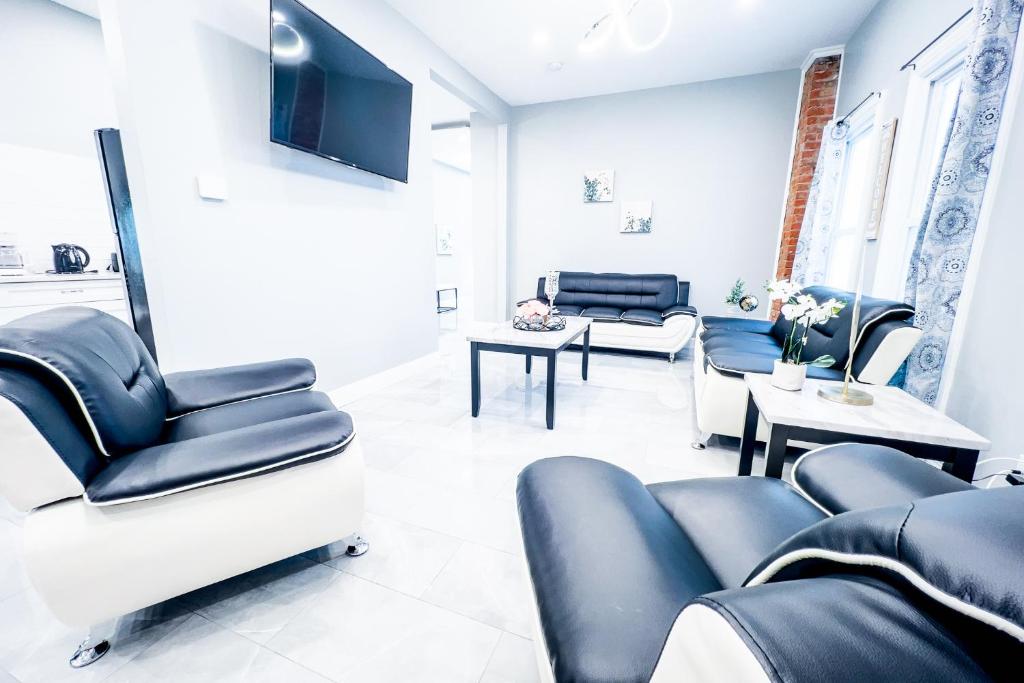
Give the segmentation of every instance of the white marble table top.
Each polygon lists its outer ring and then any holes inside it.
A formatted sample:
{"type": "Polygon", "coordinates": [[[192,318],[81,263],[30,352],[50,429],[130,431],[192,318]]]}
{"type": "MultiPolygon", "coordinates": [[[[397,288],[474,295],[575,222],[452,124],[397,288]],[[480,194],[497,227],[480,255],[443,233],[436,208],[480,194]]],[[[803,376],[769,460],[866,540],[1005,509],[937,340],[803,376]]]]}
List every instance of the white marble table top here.
{"type": "Polygon", "coordinates": [[[591,323],[591,319],[573,316],[568,316],[565,330],[545,332],[537,332],[518,330],[513,327],[512,320],[499,323],[478,323],[473,326],[466,337],[467,341],[549,349],[557,349],[584,333],[591,323]]]}
{"type": "Polygon", "coordinates": [[[872,406],[851,406],[830,401],[817,395],[818,387],[842,384],[838,382],[808,379],[800,392],[785,391],[772,386],[770,374],[745,374],[746,384],[761,414],[767,422],[806,428],[976,450],[988,450],[990,441],[902,390],[895,387],[857,384],[857,388],[869,392],[875,398],[872,406]]]}

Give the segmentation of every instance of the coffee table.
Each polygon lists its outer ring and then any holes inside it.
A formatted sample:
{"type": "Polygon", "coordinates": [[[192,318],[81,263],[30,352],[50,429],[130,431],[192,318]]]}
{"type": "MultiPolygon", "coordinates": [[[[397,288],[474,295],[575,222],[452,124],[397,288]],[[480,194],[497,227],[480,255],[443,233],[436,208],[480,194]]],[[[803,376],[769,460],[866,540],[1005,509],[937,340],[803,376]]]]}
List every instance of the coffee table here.
{"type": "Polygon", "coordinates": [[[478,417],[481,403],[480,378],[480,351],[488,351],[526,355],[526,373],[531,374],[533,355],[547,358],[546,409],[546,423],[549,430],[554,428],[554,420],[557,355],[579,337],[583,336],[582,378],[586,382],[588,375],[591,318],[568,317],[565,329],[557,331],[541,332],[524,331],[515,329],[511,320],[500,323],[477,323],[466,337],[470,343],[471,365],[471,405],[473,418],[478,417]]]}
{"type": "Polygon", "coordinates": [[[788,440],[826,445],[850,441],[890,446],[914,456],[944,462],[952,474],[968,482],[972,480],[980,451],[990,448],[990,441],[898,388],[886,386],[858,386],[874,396],[874,404],[866,407],[845,405],[826,400],[817,395],[818,387],[842,384],[834,381],[808,380],[801,392],[791,392],[772,387],[770,374],[745,374],[748,397],[741,447],[739,476],[750,475],[759,415],[770,424],[770,434],[767,446],[765,476],[781,478],[788,440]]]}

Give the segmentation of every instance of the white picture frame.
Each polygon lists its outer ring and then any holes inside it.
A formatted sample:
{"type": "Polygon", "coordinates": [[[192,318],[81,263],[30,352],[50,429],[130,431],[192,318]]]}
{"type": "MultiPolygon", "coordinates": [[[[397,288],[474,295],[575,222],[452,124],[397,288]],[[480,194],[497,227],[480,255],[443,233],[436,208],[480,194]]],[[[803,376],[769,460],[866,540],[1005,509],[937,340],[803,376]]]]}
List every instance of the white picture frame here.
{"type": "Polygon", "coordinates": [[[584,178],[583,199],[584,203],[604,203],[613,201],[614,191],[614,169],[603,169],[599,170],[585,171],[584,178]]]}
{"type": "Polygon", "coordinates": [[[622,203],[621,221],[620,228],[620,233],[644,234],[648,234],[652,232],[653,225],[652,212],[652,201],[631,201],[622,203]]]}

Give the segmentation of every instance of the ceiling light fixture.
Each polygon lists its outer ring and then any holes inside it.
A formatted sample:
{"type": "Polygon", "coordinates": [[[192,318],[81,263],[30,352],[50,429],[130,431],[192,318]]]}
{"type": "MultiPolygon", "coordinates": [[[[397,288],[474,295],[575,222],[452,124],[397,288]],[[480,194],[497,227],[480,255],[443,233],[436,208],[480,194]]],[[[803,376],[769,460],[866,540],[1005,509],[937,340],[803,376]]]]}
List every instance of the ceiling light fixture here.
{"type": "Polygon", "coordinates": [[[604,46],[614,33],[619,33],[627,46],[636,51],[648,51],[656,47],[667,37],[673,18],[673,12],[670,0],[645,0],[649,3],[656,2],[661,4],[664,13],[661,29],[654,38],[645,42],[637,42],[630,24],[630,18],[636,9],[644,0],[626,0],[627,6],[623,6],[623,0],[613,0],[613,10],[600,17],[588,28],[579,47],[580,52],[592,53],[604,46]]]}
{"type": "Polygon", "coordinates": [[[547,70],[550,72],[556,72],[561,71],[564,67],[564,63],[559,61],[552,61],[547,64],[547,70]]]}
{"type": "Polygon", "coordinates": [[[535,46],[539,47],[543,47],[547,45],[550,41],[550,36],[548,32],[543,30],[537,30],[533,35],[532,41],[535,46]]]}

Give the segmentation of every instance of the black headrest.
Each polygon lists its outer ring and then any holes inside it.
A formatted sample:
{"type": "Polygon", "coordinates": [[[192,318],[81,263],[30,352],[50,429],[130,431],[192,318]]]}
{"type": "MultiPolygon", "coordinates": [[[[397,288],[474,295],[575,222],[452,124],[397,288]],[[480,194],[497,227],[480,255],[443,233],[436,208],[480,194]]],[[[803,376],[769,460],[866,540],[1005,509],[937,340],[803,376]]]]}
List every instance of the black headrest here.
{"type": "Polygon", "coordinates": [[[978,625],[984,625],[1024,644],[1024,584],[1021,573],[1024,543],[1024,488],[1010,487],[990,490],[977,489],[925,498],[910,504],[843,513],[814,525],[786,540],[751,573],[746,586],[831,574],[868,573],[879,575],[978,625]]]}
{"type": "Polygon", "coordinates": [[[164,382],[156,363],[141,340],[132,329],[111,315],[86,307],[62,307],[27,316],[0,327],[0,364],[22,368],[29,372],[55,378],[68,390],[84,416],[101,452],[109,456],[117,456],[153,444],[162,431],[167,409],[167,401],[164,382]]]}

